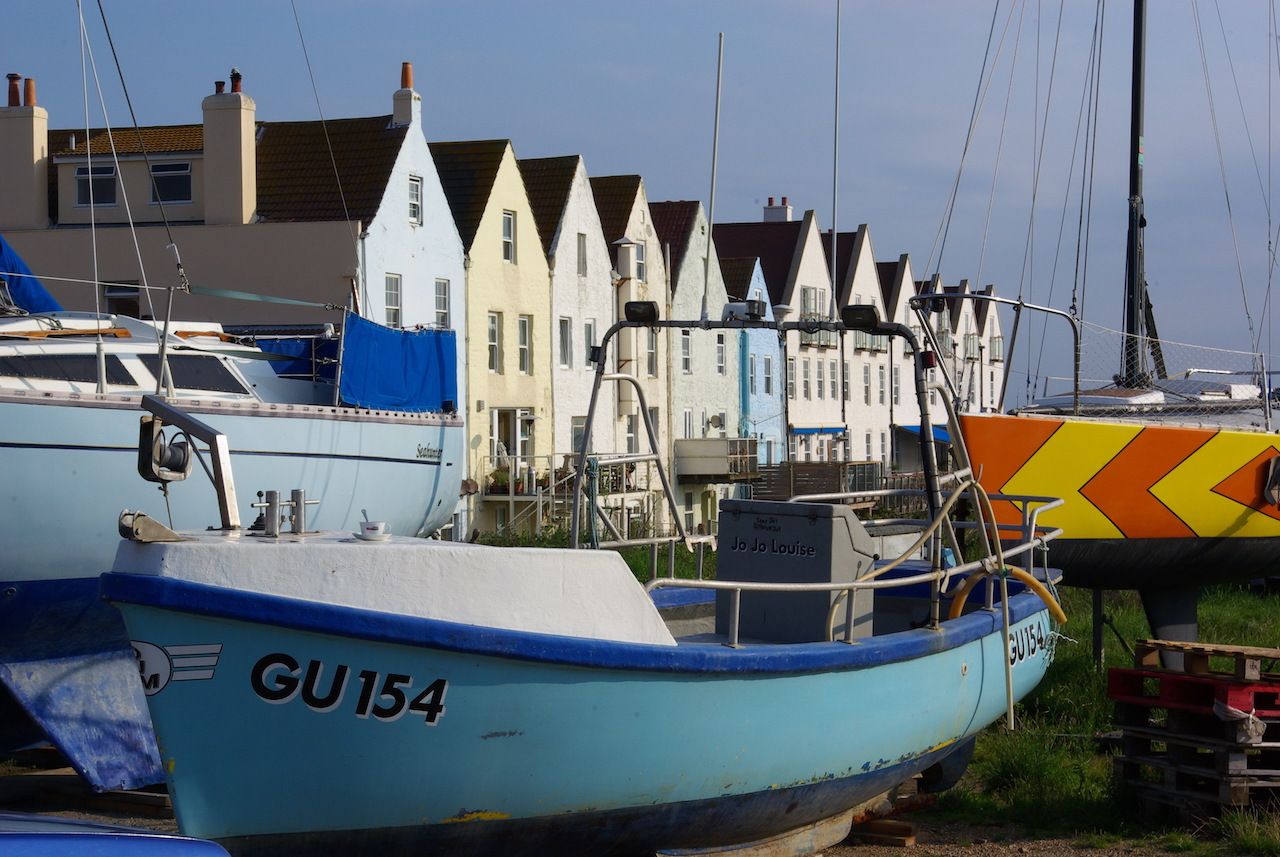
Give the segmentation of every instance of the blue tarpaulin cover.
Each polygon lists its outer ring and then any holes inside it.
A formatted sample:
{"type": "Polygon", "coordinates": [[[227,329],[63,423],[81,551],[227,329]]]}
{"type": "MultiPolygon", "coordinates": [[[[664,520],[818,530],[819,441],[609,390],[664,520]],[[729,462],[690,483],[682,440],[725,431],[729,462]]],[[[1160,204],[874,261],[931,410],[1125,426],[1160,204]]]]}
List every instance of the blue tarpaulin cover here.
{"type": "Polygon", "coordinates": [[[347,312],[344,323],[339,397],[345,405],[376,409],[412,412],[454,410],[457,402],[456,337],[452,330],[427,330],[413,331],[388,328],[347,312]]]}
{"type": "MultiPolygon", "coordinates": [[[[931,426],[933,437],[935,442],[950,443],[950,437],[947,428],[940,426],[931,426]]],[[[899,425],[898,428],[918,436],[921,431],[921,425],[899,425]]]]}
{"type": "Polygon", "coordinates": [[[294,358],[290,360],[275,360],[271,364],[277,375],[292,376],[310,376],[314,371],[319,380],[331,383],[335,380],[338,352],[338,343],[337,339],[319,340],[312,337],[257,339],[256,344],[262,351],[294,358]]]}
{"type": "Polygon", "coordinates": [[[33,275],[31,270],[11,246],[0,235],[0,278],[6,282],[10,295],[18,306],[30,313],[56,312],[61,311],[62,307],[33,275]]]}

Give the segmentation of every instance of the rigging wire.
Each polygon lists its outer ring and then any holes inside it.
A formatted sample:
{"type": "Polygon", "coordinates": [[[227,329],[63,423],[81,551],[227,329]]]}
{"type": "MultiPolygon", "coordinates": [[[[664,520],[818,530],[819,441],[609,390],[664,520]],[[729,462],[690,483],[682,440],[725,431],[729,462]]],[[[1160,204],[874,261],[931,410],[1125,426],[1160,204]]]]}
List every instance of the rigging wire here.
{"type": "Polygon", "coordinates": [[[946,240],[954,210],[965,162],[977,123],[978,116],[993,74],[988,74],[989,67],[993,69],[1002,47],[1012,18],[1013,9],[1019,0],[1013,0],[1000,40],[997,45],[995,58],[991,54],[991,50],[995,27],[999,12],[1000,0],[996,0],[994,7],[981,69],[972,107],[969,123],[962,149],[961,157],[938,230],[925,267],[925,271],[934,270],[933,260],[936,249],[938,262],[935,272],[940,271],[946,240]]]}
{"type": "MultiPolygon", "coordinates": [[[[1075,166],[1083,142],[1087,159],[1089,132],[1086,123],[1086,108],[1090,101],[1094,76],[1094,56],[1097,49],[1099,5],[1095,4],[1095,19],[1089,54],[1085,69],[1085,73],[1073,136],[1073,145],[1069,164],[1065,174],[1066,178],[1053,260],[1051,267],[1046,305],[1052,306],[1062,253],[1066,221],[1072,197],[1072,178],[1075,173],[1075,166]]],[[[1038,378],[1043,361],[1048,318],[1041,319],[1040,346],[1034,373],[1038,378]]],[[[1081,209],[1079,222],[1083,223],[1083,209],[1081,209]]],[[[1077,231],[1077,262],[1078,258],[1079,235],[1077,231]]],[[[1086,160],[1082,158],[1082,177],[1086,160]]],[[[1073,289],[1073,311],[1076,296],[1073,289]]],[[[1082,202],[1084,190],[1082,185],[1081,194],[1082,202]]]]}
{"type": "Polygon", "coordinates": [[[1270,222],[1270,201],[1267,196],[1267,191],[1264,185],[1254,143],[1237,76],[1229,43],[1227,37],[1220,6],[1218,0],[1214,0],[1214,6],[1219,26],[1219,31],[1222,36],[1225,55],[1233,84],[1245,132],[1246,141],[1248,145],[1259,186],[1270,222]]]}
{"type": "MultiPolygon", "coordinates": [[[[354,251],[358,261],[360,254],[359,237],[351,220],[332,143],[318,92],[316,81],[297,9],[296,0],[291,0],[291,7],[311,85],[326,145],[334,175],[345,219],[350,229],[354,251]]],[[[359,313],[359,291],[353,287],[353,308],[359,313]]],[[[359,276],[359,267],[357,263],[357,279],[359,276]]]]}
{"type": "Polygon", "coordinates": [[[1221,143],[1220,129],[1216,113],[1216,104],[1211,85],[1207,56],[1205,48],[1198,0],[1192,0],[1192,14],[1214,139],[1222,183],[1243,305],[1248,329],[1249,341],[1256,351],[1259,345],[1249,305],[1244,273],[1230,195],[1221,143]]]}
{"type": "MultiPolygon", "coordinates": [[[[86,164],[90,222],[92,270],[95,283],[99,278],[99,272],[96,235],[96,220],[94,202],[94,191],[92,149],[90,128],[88,74],[86,61],[87,33],[81,0],[77,0],[77,14],[79,26],[80,50],[83,101],[86,141],[86,164]]],[[[96,336],[96,359],[98,370],[96,374],[96,391],[101,394],[106,392],[105,376],[106,376],[103,338],[100,329],[96,336]]],[[[100,289],[94,286],[95,316],[100,315],[101,309],[100,289]]]]}
{"type": "MultiPolygon", "coordinates": [[[[1105,13],[1106,0],[1099,0],[1097,51],[1096,59],[1097,70],[1094,76],[1094,83],[1092,115],[1092,140],[1090,150],[1087,189],[1087,201],[1084,205],[1083,251],[1077,261],[1079,268],[1079,318],[1085,318],[1085,304],[1087,295],[1089,248],[1091,236],[1092,204],[1097,157],[1098,119],[1103,65],[1102,60],[1104,47],[1106,14],[1105,13]]],[[[1082,174],[1082,203],[1083,201],[1084,178],[1082,174]]],[[[1075,302],[1073,291],[1073,307],[1075,302]]],[[[1077,252],[1081,252],[1078,245],[1077,252]]]]}

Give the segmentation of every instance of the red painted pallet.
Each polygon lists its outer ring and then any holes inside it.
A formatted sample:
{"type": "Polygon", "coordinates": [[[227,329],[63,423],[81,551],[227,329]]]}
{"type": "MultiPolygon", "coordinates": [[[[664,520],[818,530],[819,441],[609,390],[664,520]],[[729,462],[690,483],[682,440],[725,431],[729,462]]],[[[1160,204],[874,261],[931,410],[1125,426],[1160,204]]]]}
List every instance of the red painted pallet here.
{"type": "Polygon", "coordinates": [[[1232,678],[1143,669],[1111,668],[1108,673],[1108,697],[1118,702],[1211,714],[1216,701],[1241,711],[1254,713],[1259,717],[1280,717],[1280,681],[1262,682],[1240,681],[1232,678]]]}

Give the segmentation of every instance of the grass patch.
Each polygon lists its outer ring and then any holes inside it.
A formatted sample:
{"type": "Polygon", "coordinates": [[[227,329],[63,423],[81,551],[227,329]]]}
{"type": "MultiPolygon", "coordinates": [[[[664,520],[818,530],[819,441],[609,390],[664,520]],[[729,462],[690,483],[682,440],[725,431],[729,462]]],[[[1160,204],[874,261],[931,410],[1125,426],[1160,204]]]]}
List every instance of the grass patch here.
{"type": "Polygon", "coordinates": [[[1225,813],[1210,829],[1223,842],[1229,853],[1245,855],[1261,855],[1265,857],[1280,857],[1280,814],[1243,810],[1225,813]]]}

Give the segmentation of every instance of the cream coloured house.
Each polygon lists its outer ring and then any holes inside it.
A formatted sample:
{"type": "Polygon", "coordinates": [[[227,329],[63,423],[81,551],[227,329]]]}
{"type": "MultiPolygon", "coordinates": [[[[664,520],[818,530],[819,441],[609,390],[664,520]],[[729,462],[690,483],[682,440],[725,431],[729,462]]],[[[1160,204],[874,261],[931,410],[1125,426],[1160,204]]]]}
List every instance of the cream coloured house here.
{"type": "Polygon", "coordinates": [[[525,185],[510,140],[431,142],[430,147],[466,253],[467,337],[469,348],[466,409],[469,414],[469,471],[480,484],[481,491],[473,500],[475,525],[484,531],[517,525],[516,517],[534,514],[527,499],[547,484],[554,469],[554,411],[552,391],[552,315],[550,269],[525,185]]]}

